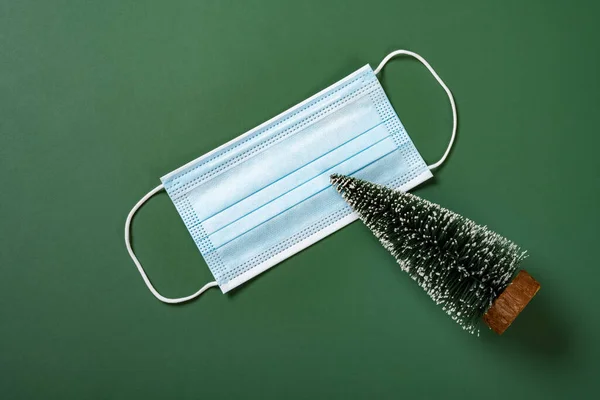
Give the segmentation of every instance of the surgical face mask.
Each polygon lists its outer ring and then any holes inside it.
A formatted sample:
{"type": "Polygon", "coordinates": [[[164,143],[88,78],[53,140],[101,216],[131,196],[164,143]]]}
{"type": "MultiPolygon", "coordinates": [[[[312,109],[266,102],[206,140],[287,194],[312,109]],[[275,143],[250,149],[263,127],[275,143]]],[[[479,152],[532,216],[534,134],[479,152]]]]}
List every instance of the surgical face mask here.
{"type": "Polygon", "coordinates": [[[402,49],[388,55],[374,71],[367,65],[297,105],[231,141],[162,177],[162,183],[143,197],[131,210],[125,223],[125,242],[130,255],[151,292],[161,301],[169,303],[183,302],[198,296],[210,287],[217,286],[226,293],[289,257],[354,221],[358,218],[330,184],[329,178],[332,173],[349,175],[404,191],[408,191],[431,177],[431,170],[442,164],[449,152],[455,137],[457,122],[455,105],[450,91],[428,63],[417,54],[402,49]],[[134,214],[147,199],[163,189],[167,192],[206,262],[215,279],[190,296],[172,299],[161,296],[153,286],[131,248],[130,225],[134,214]],[[447,93],[452,107],[453,126],[449,145],[441,160],[429,166],[425,163],[404,128],[376,76],[389,60],[398,55],[409,55],[423,63],[447,93]]]}

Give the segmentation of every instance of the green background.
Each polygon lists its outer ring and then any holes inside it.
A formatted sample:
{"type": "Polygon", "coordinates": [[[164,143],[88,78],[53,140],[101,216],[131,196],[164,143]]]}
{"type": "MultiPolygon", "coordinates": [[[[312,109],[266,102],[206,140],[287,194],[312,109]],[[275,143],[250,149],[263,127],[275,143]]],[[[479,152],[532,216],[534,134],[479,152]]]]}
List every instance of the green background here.
{"type": "MultiPolygon", "coordinates": [[[[600,3],[592,1],[254,1],[2,1],[0,9],[0,397],[7,399],[128,398],[340,398],[594,398],[598,392],[600,344],[598,246],[600,59],[600,3]],[[375,67],[388,51],[404,47],[424,55],[454,92],[459,110],[459,136],[448,162],[415,193],[487,225],[526,248],[531,256],[522,265],[543,284],[539,294],[502,338],[485,329],[479,338],[463,332],[409,279],[363,225],[355,223],[266,272],[228,296],[214,288],[197,300],[181,306],[165,306],[150,295],[124,248],[123,227],[127,212],[141,196],[159,183],[157,178],[248,130],[368,63],[375,67]]],[[[166,193],[160,193],[139,212],[134,224],[135,247],[155,285],[167,296],[186,296],[212,277],[166,193]]],[[[414,61],[399,58],[387,66],[381,83],[423,157],[431,163],[440,157],[449,139],[451,116],[446,96],[424,68],[414,61]]]]}

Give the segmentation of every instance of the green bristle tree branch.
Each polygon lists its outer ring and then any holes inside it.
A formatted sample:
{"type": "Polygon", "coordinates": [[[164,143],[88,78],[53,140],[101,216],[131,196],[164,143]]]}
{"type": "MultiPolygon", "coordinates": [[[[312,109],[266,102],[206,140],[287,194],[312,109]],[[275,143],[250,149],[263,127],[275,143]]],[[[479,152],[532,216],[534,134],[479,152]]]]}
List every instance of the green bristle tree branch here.
{"type": "Polygon", "coordinates": [[[525,257],[525,253],[513,242],[466,218],[440,206],[413,195],[355,178],[336,174],[331,176],[331,182],[346,201],[387,250],[396,258],[402,269],[410,275],[448,315],[470,333],[478,333],[481,318],[495,299],[509,284],[519,264],[525,257]]]}

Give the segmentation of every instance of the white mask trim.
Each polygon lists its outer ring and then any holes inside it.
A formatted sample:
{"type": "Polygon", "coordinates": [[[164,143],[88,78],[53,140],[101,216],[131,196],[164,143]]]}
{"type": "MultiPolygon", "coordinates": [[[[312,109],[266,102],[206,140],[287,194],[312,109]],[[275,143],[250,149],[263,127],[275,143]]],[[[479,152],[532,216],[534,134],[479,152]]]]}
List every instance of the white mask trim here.
{"type": "Polygon", "coordinates": [[[141,275],[147,287],[156,298],[162,302],[172,304],[185,302],[195,298],[202,294],[203,292],[212,287],[217,286],[217,282],[213,281],[208,283],[195,293],[186,297],[176,298],[168,298],[163,296],[155,289],[144,270],[141,264],[137,258],[131,246],[131,233],[130,226],[133,217],[139,208],[151,197],[164,188],[162,184],[152,190],[136,203],[128,215],[125,224],[125,243],[129,254],[141,275]]]}
{"type": "Polygon", "coordinates": [[[430,72],[447,94],[451,107],[453,119],[453,124],[451,136],[447,149],[440,160],[435,163],[427,166],[431,170],[432,170],[440,166],[446,159],[453,145],[456,135],[458,119],[455,102],[452,94],[450,90],[428,62],[418,54],[407,50],[396,50],[386,56],[374,71],[374,75],[378,75],[386,64],[393,58],[400,55],[408,55],[420,61],[430,72]]]}

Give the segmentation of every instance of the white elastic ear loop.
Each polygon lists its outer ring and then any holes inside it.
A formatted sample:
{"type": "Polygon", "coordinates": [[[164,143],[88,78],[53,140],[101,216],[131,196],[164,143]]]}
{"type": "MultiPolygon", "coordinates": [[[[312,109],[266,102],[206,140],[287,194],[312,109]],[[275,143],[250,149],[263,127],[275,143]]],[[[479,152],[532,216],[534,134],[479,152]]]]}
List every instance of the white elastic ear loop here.
{"type": "Polygon", "coordinates": [[[441,159],[435,163],[427,166],[431,170],[437,168],[445,161],[453,145],[455,139],[457,128],[457,114],[455,102],[452,93],[435,71],[425,59],[416,53],[406,50],[396,50],[386,56],[374,71],[376,75],[379,73],[389,60],[399,55],[407,55],[413,57],[422,63],[430,72],[445,91],[449,99],[452,111],[453,119],[453,125],[451,137],[447,148],[441,159]]]}
{"type": "Polygon", "coordinates": [[[143,279],[148,288],[155,297],[162,302],[172,304],[185,302],[195,298],[202,294],[205,291],[210,288],[218,285],[216,281],[209,282],[194,294],[180,298],[167,298],[161,295],[153,286],[132,249],[130,239],[130,226],[133,217],[139,208],[151,197],[158,192],[163,189],[163,185],[159,185],[144,196],[137,203],[128,214],[125,225],[125,244],[130,256],[135,264],[143,279]]]}

